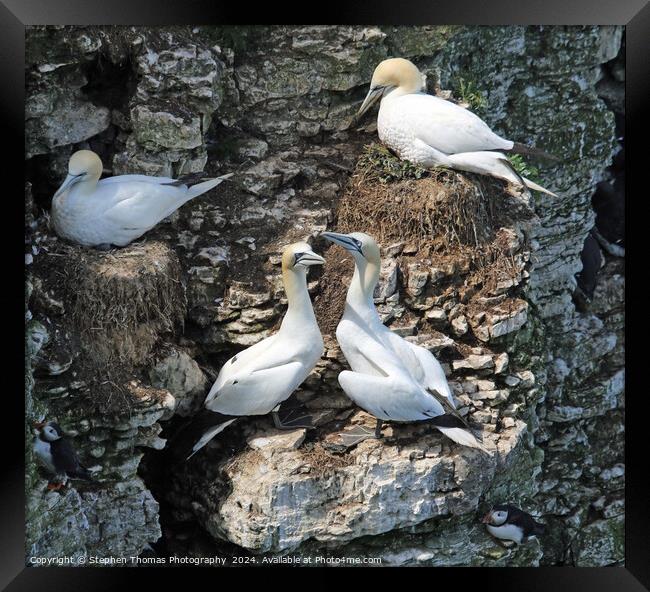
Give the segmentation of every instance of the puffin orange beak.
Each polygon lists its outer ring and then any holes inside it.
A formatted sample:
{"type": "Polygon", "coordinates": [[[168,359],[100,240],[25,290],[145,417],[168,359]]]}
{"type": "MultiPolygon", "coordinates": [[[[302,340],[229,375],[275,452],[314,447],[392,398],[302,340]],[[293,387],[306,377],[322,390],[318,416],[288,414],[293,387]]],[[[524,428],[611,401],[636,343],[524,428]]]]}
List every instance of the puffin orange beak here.
{"type": "Polygon", "coordinates": [[[34,422],[33,424],[34,428],[38,429],[39,430],[43,428],[46,424],[46,422],[34,422]]]}
{"type": "Polygon", "coordinates": [[[490,511],[481,519],[481,523],[482,523],[486,524],[491,522],[492,514],[492,512],[490,511]]]}

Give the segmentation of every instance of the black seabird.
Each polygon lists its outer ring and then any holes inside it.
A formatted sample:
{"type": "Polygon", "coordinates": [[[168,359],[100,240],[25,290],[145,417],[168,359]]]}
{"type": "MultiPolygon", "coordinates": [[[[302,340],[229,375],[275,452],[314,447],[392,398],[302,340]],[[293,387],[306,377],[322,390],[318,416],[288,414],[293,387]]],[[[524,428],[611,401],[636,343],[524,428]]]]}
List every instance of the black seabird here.
{"type": "Polygon", "coordinates": [[[544,525],[537,523],[531,515],[509,504],[501,504],[494,506],[483,518],[481,522],[486,524],[488,532],[493,536],[502,541],[511,541],[517,544],[528,541],[529,539],[543,534],[545,530],[544,525]]]}
{"type": "Polygon", "coordinates": [[[63,486],[68,478],[88,480],[92,480],[90,472],[81,463],[77,454],[69,440],[64,437],[63,431],[57,423],[51,421],[36,423],[35,427],[40,432],[34,441],[34,452],[37,458],[49,472],[55,475],[55,479],[48,483],[48,489],[57,490],[63,486]]]}

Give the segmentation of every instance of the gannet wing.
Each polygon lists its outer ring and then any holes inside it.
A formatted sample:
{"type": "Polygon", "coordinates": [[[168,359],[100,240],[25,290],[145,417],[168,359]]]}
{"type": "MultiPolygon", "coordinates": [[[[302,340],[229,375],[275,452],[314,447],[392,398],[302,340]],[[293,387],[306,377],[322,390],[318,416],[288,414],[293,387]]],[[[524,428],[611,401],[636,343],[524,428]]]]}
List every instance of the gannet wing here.
{"type": "Polygon", "coordinates": [[[505,139],[494,133],[484,121],[472,112],[446,100],[426,94],[411,94],[399,98],[400,104],[400,116],[409,127],[414,136],[437,150],[446,154],[487,150],[510,150],[513,146],[513,142],[505,139]]]}
{"type": "Polygon", "coordinates": [[[214,398],[209,402],[208,409],[224,414],[238,416],[245,415],[261,415],[269,413],[279,404],[290,396],[293,391],[302,383],[312,369],[299,360],[295,360],[282,364],[253,371],[247,371],[236,375],[225,383],[214,398]]]}
{"type": "Polygon", "coordinates": [[[99,181],[97,185],[102,185],[118,183],[135,182],[141,182],[155,184],[163,184],[172,183],[176,180],[172,178],[164,177],[153,177],[145,175],[131,174],[133,175],[122,175],[104,178],[99,181]]]}
{"type": "Polygon", "coordinates": [[[134,181],[134,182],[110,184],[99,187],[97,193],[98,201],[106,198],[106,202],[111,204],[104,212],[102,219],[120,229],[149,229],[171,214],[192,197],[186,187],[178,187],[134,181]]]}
{"type": "Polygon", "coordinates": [[[382,327],[381,336],[383,342],[396,354],[415,381],[421,384],[424,382],[424,371],[417,357],[407,341],[386,327],[382,327]]]}
{"type": "Polygon", "coordinates": [[[415,383],[403,375],[378,376],[349,371],[344,371],[339,374],[338,380],[342,388],[349,398],[354,401],[357,405],[379,419],[399,421],[414,421],[431,419],[445,413],[441,404],[433,397],[426,393],[415,383]]]}
{"type": "Polygon", "coordinates": [[[339,324],[336,331],[337,340],[350,366],[354,371],[372,375],[387,376],[391,373],[395,374],[403,371],[403,365],[399,359],[392,350],[388,348],[372,333],[348,319],[343,319],[339,324]]]}
{"type": "Polygon", "coordinates": [[[205,399],[204,404],[206,406],[218,395],[219,391],[230,378],[245,368],[252,362],[264,355],[265,351],[272,347],[278,335],[276,334],[262,340],[231,357],[222,367],[214,384],[205,399]]]}
{"type": "Polygon", "coordinates": [[[434,390],[447,399],[454,410],[455,408],[455,403],[444,371],[441,365],[431,352],[424,348],[410,342],[404,341],[409,347],[413,353],[417,361],[422,373],[421,383],[427,390],[434,390]]]}

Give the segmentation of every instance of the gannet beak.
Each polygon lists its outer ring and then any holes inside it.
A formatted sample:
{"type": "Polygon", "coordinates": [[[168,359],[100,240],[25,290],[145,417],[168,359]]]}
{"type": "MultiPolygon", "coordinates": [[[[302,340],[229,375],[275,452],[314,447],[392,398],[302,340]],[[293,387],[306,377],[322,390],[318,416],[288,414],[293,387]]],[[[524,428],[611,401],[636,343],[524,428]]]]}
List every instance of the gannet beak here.
{"type": "Polygon", "coordinates": [[[321,265],[325,263],[325,259],[312,251],[305,251],[296,262],[301,264],[305,266],[317,265],[321,265]]]}
{"type": "Polygon", "coordinates": [[[379,87],[371,88],[357,113],[356,118],[360,117],[382,96],[386,87],[379,87]]]}
{"type": "Polygon", "coordinates": [[[319,235],[324,237],[328,240],[344,248],[349,251],[356,252],[361,252],[359,247],[353,238],[348,235],[332,232],[323,232],[319,235]]]}
{"type": "Polygon", "coordinates": [[[74,175],[68,174],[66,178],[62,184],[56,192],[53,197],[57,197],[58,196],[67,190],[75,183],[81,179],[86,173],[80,173],[82,174],[74,175]]]}
{"type": "Polygon", "coordinates": [[[492,515],[492,511],[490,511],[481,519],[481,523],[487,524],[491,522],[492,515]]]}

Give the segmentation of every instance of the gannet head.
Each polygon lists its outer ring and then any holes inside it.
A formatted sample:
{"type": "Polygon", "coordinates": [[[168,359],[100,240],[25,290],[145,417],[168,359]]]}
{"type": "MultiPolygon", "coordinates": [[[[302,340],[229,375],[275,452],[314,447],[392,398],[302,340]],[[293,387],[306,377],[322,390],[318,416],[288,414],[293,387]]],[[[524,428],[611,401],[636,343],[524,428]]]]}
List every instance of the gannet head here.
{"type": "Polygon", "coordinates": [[[373,105],[377,100],[398,88],[400,94],[409,94],[419,92],[424,90],[425,82],[425,78],[415,65],[411,62],[403,58],[391,58],[381,62],[374,71],[370,86],[369,92],[357,113],[358,118],[373,105]]]}
{"type": "Polygon", "coordinates": [[[282,267],[283,271],[300,270],[306,271],[309,266],[324,264],[326,260],[312,251],[310,245],[305,242],[297,242],[286,247],[283,252],[282,261],[282,267]]]}
{"type": "Polygon", "coordinates": [[[68,168],[68,175],[53,197],[56,197],[66,191],[73,185],[79,182],[86,181],[98,181],[101,176],[103,168],[101,160],[97,154],[89,150],[81,150],[74,153],[70,158],[68,168]]]}
{"type": "Polygon", "coordinates": [[[381,262],[380,250],[375,240],[367,234],[360,232],[355,232],[348,234],[343,234],[332,232],[322,232],[321,235],[330,241],[341,246],[351,252],[357,262],[364,260],[379,266],[381,262]]]}

